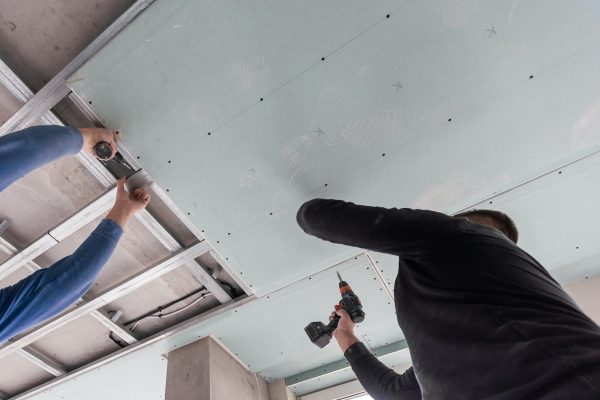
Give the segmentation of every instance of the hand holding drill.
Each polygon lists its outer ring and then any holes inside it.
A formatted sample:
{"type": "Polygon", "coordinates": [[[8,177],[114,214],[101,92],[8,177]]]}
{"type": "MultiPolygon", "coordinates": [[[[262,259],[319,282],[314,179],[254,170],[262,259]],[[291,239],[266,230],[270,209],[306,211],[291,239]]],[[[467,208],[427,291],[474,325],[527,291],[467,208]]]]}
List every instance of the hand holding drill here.
{"type": "Polygon", "coordinates": [[[117,143],[119,139],[119,133],[120,132],[102,128],[81,128],[80,131],[83,137],[84,142],[83,146],[83,150],[89,154],[101,160],[105,161],[114,157],[117,151],[117,143]]]}
{"type": "Polygon", "coordinates": [[[354,293],[351,288],[341,277],[338,272],[339,286],[341,297],[339,304],[335,306],[335,312],[331,314],[329,324],[326,325],[321,322],[312,322],[305,327],[305,331],[313,343],[322,348],[326,346],[334,335],[343,351],[352,344],[358,340],[354,335],[354,323],[359,323],[363,321],[365,317],[360,300],[354,293]],[[345,347],[342,344],[356,339],[345,347]]]}

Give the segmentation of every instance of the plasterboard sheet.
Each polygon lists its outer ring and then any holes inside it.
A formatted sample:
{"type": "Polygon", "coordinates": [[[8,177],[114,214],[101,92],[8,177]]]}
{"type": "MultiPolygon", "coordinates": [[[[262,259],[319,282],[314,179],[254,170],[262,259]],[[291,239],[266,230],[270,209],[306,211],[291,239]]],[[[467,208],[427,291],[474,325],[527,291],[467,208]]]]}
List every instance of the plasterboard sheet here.
{"type": "Polygon", "coordinates": [[[600,65],[598,42],[600,26],[595,23],[600,7],[593,1],[509,3],[403,2],[402,11],[385,18],[383,2],[370,7],[327,2],[294,9],[284,2],[265,3],[250,11],[236,3],[214,5],[186,2],[176,9],[159,2],[72,77],[71,84],[110,125],[124,129],[126,146],[193,221],[258,295],[263,295],[347,257],[354,250],[322,243],[304,236],[294,222],[295,211],[303,201],[316,196],[345,198],[369,204],[454,210],[469,205],[599,147],[599,138],[580,128],[597,105],[600,82],[592,78],[600,65]],[[250,71],[243,77],[253,82],[249,87],[227,74],[231,67],[250,71]],[[291,14],[294,21],[313,22],[318,28],[298,32],[296,22],[290,23],[291,14]],[[225,40],[224,29],[240,40],[225,40]],[[325,61],[314,64],[319,54],[328,54],[325,61]],[[232,19],[223,15],[246,15],[245,19],[232,19]],[[266,63],[268,72],[259,68],[266,63]]]}
{"type": "MultiPolygon", "coordinates": [[[[597,214],[597,206],[600,202],[600,193],[597,189],[595,183],[600,175],[600,153],[598,153],[565,167],[552,172],[525,185],[477,204],[473,208],[495,209],[506,213],[513,218],[520,233],[519,246],[538,260],[562,285],[600,274],[600,234],[594,220],[589,217],[597,214]]],[[[398,257],[373,252],[374,260],[389,287],[393,289],[398,269],[398,257]]]]}
{"type": "MultiPolygon", "coordinates": [[[[345,368],[329,374],[327,374],[315,379],[292,385],[288,388],[297,396],[303,396],[310,393],[356,379],[356,376],[349,366],[345,368]]],[[[380,357],[380,361],[390,368],[403,367],[398,371],[401,373],[410,366],[411,362],[410,355],[407,349],[380,357]]]]}
{"type": "MultiPolygon", "coordinates": [[[[590,216],[597,214],[597,206],[600,202],[600,193],[596,188],[595,183],[600,175],[600,153],[599,153],[548,174],[525,185],[477,204],[472,208],[487,208],[504,212],[513,218],[519,230],[519,246],[538,260],[562,285],[600,274],[600,233],[590,216]]],[[[387,285],[392,289],[398,272],[398,257],[385,254],[373,253],[374,259],[387,285]]]]}
{"type": "Polygon", "coordinates": [[[597,215],[600,193],[596,184],[600,175],[600,153],[552,173],[527,185],[502,195],[478,206],[491,206],[512,215],[517,223],[522,222],[520,246],[541,262],[557,280],[564,284],[583,279],[600,273],[600,254],[599,250],[600,240],[600,233],[592,216],[597,215]]]}
{"type": "Polygon", "coordinates": [[[28,398],[35,400],[80,400],[84,398],[88,400],[129,400],[133,399],[164,400],[167,365],[167,359],[152,351],[137,352],[135,357],[124,358],[96,369],[90,374],[86,374],[36,395],[28,398]]]}
{"type": "Polygon", "coordinates": [[[336,272],[340,272],[361,298],[367,318],[357,329],[357,335],[362,336],[366,333],[373,348],[404,338],[396,323],[393,305],[375,278],[366,257],[361,255],[348,261],[249,303],[236,311],[225,313],[191,330],[187,337],[201,336],[212,334],[221,340],[230,351],[237,355],[240,360],[267,379],[277,379],[293,375],[340,359],[342,355],[334,342],[322,350],[310,343],[304,331],[305,325],[312,321],[326,321],[333,307],[339,300],[336,272]],[[293,318],[288,318],[287,313],[293,313],[293,318]],[[245,335],[240,335],[242,329],[245,335]]]}
{"type": "MultiPolygon", "coordinates": [[[[368,4],[357,0],[320,2],[315,0],[300,2],[290,0],[259,3],[194,1],[186,0],[174,4],[164,1],[156,2],[131,24],[70,79],[69,83],[111,122],[113,113],[124,116],[121,107],[111,107],[95,95],[97,90],[121,94],[126,86],[127,93],[136,94],[138,107],[129,107],[127,114],[138,122],[132,126],[122,117],[120,128],[127,132],[158,129],[166,133],[176,129],[189,140],[224,124],[234,115],[249,107],[328,54],[383,20],[388,13],[403,6],[409,2],[380,1],[368,4]],[[150,108],[163,116],[162,121],[149,121],[146,113],[150,108]],[[182,130],[172,124],[171,118],[187,120],[189,129],[182,130]],[[117,76],[128,74],[127,85],[123,87],[117,76]],[[170,97],[171,107],[164,108],[160,101],[170,97]],[[138,72],[131,76],[132,68],[138,72]]],[[[147,141],[145,146],[135,150],[142,156],[153,153],[156,145],[169,142],[170,133],[147,141]]]]}

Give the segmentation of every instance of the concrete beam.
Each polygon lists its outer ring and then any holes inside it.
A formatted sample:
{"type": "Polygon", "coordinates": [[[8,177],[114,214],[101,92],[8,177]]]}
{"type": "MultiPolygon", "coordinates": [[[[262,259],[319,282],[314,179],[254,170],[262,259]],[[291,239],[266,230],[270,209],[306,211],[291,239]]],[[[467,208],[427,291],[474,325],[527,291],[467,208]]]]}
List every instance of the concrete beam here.
{"type": "Polygon", "coordinates": [[[273,382],[269,383],[269,392],[270,400],[297,400],[296,396],[289,390],[285,382],[285,379],[280,379],[273,382]]]}
{"type": "Polygon", "coordinates": [[[217,341],[210,336],[168,353],[168,362],[165,400],[188,400],[192,399],[215,400],[254,400],[258,399],[269,400],[269,391],[267,383],[257,374],[246,367],[217,341]]]}

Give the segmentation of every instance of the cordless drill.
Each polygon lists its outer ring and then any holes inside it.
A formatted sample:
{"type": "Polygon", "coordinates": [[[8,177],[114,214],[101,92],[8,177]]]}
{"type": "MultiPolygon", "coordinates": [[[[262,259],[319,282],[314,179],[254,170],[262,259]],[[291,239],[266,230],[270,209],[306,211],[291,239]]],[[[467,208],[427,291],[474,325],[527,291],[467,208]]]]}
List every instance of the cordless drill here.
{"type": "MultiPolygon", "coordinates": [[[[365,314],[362,309],[362,305],[358,297],[354,293],[348,283],[342,279],[339,273],[337,273],[339,280],[339,287],[341,298],[339,304],[335,306],[336,311],[343,309],[349,314],[353,322],[358,323],[362,322],[365,318],[365,314]]],[[[321,348],[325,347],[331,340],[333,331],[337,328],[340,317],[339,315],[335,315],[331,321],[326,325],[322,322],[312,322],[305,327],[305,331],[311,341],[316,345],[321,348]]]]}

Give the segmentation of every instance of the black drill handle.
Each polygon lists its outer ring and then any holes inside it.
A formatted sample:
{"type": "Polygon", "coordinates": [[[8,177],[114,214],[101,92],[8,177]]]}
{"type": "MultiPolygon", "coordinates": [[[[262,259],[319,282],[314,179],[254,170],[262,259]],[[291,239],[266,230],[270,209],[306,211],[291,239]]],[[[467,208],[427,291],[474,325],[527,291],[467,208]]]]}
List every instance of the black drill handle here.
{"type": "Polygon", "coordinates": [[[336,314],[326,327],[327,331],[331,333],[337,328],[339,321],[341,318],[340,316],[336,314]]]}

